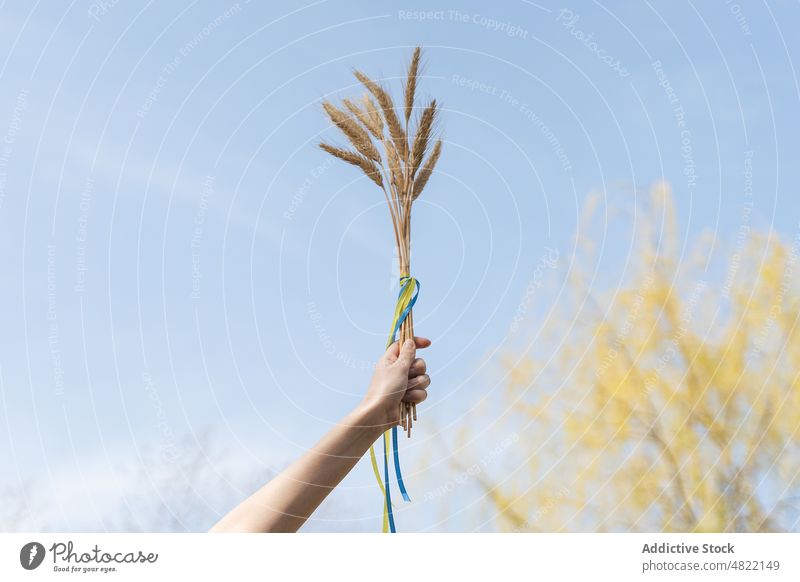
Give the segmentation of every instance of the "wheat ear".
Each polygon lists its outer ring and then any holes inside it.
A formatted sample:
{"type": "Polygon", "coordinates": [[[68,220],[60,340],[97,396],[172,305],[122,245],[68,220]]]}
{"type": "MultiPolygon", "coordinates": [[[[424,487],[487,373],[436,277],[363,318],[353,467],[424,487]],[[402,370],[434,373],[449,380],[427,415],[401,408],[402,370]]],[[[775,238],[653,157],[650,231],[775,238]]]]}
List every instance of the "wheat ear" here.
{"type": "Polygon", "coordinates": [[[414,182],[412,199],[416,199],[421,193],[428,181],[441,154],[441,140],[437,140],[428,158],[414,182]]]}
{"type": "Polygon", "coordinates": [[[394,145],[401,157],[405,157],[407,149],[406,134],[397,116],[393,102],[389,94],[377,83],[359,71],[355,71],[354,75],[370,92],[374,96],[380,107],[394,145]]]}
{"type": "Polygon", "coordinates": [[[416,47],[413,53],[407,76],[404,95],[405,115],[406,126],[408,125],[413,109],[417,80],[419,69],[421,51],[421,47],[416,47]]]}
{"type": "Polygon", "coordinates": [[[374,182],[383,189],[383,182],[379,168],[376,164],[369,159],[355,152],[336,147],[323,142],[319,144],[319,147],[331,155],[348,163],[358,167],[374,182]]]}
{"type": "Polygon", "coordinates": [[[339,109],[328,101],[323,101],[323,108],[331,120],[345,135],[358,152],[365,157],[378,163],[381,163],[381,157],[377,149],[372,142],[367,132],[354,121],[353,117],[349,116],[343,111],[339,109]]]}

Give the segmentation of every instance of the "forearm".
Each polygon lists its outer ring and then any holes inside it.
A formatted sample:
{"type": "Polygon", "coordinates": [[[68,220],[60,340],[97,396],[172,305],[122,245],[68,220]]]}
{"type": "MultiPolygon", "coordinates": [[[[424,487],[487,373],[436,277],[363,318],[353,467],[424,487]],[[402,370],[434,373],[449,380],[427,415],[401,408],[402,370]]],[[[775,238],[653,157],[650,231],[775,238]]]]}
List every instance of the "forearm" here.
{"type": "Polygon", "coordinates": [[[364,403],[348,415],[322,438],[313,448],[227,515],[213,527],[211,531],[264,532],[295,532],[348,473],[388,426],[378,407],[364,403]]]}
{"type": "Polygon", "coordinates": [[[425,400],[427,387],[430,381],[424,360],[415,357],[415,349],[427,347],[432,343],[426,338],[416,338],[405,342],[401,348],[398,341],[389,346],[377,364],[372,380],[362,403],[331,430],[305,455],[230,512],[210,530],[216,532],[296,532],[331,491],[337,486],[380,435],[399,421],[399,406],[401,401],[417,404],[425,400]]]}

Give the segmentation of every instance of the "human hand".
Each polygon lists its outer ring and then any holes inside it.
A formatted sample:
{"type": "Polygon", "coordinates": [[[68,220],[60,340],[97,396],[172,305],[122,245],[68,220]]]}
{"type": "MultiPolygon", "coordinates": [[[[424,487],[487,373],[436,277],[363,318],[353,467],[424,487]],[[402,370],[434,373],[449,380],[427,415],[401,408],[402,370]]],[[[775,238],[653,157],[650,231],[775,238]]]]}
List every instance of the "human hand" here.
{"type": "Polygon", "coordinates": [[[399,404],[401,401],[418,404],[424,401],[427,396],[426,390],[430,383],[430,378],[426,371],[426,362],[421,358],[416,358],[416,349],[431,346],[431,340],[421,337],[415,337],[413,341],[408,339],[401,347],[397,341],[389,347],[378,362],[363,404],[371,411],[376,424],[393,426],[400,422],[399,404]]]}

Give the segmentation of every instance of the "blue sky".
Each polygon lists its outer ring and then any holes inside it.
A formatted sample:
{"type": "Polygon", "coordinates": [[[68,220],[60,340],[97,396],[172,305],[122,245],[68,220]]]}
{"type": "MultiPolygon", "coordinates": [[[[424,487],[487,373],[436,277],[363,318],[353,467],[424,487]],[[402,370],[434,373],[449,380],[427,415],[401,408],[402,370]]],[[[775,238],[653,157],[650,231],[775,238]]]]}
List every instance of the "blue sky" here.
{"type": "MultiPolygon", "coordinates": [[[[435,343],[426,355],[434,382],[413,439],[402,448],[412,488],[434,487],[447,477],[444,463],[426,461],[475,403],[501,386],[491,367],[541,259],[555,249],[566,268],[581,206],[591,191],[600,194],[605,215],[637,211],[636,190],[664,178],[674,186],[682,232],[690,238],[709,228],[719,236],[713,259],[724,261],[741,222],[746,165],[753,164],[753,225],[795,235],[800,217],[794,171],[800,147],[796,121],[800,95],[794,58],[800,47],[791,25],[800,15],[798,3],[585,2],[423,3],[327,1],[309,3],[2,2],[0,10],[0,255],[6,272],[0,292],[1,383],[0,485],[14,491],[32,479],[45,507],[28,511],[29,524],[57,529],[103,529],[131,486],[125,467],[140,465],[147,449],[185,456],[194,435],[211,428],[234,475],[284,464],[304,450],[359,400],[387,335],[397,275],[387,213],[379,192],[352,168],[330,163],[314,144],[321,138],[337,139],[320,113],[319,100],[361,93],[350,73],[354,66],[397,87],[413,45],[424,44],[426,63],[420,94],[442,102],[443,157],[424,195],[415,206],[412,269],[423,285],[414,324],[435,343]]],[[[378,529],[380,502],[367,465],[361,463],[336,495],[345,529],[378,529]]],[[[631,232],[605,228],[600,285],[619,285],[631,232]]],[[[418,503],[401,513],[406,529],[457,529],[473,522],[443,519],[435,503],[418,503]]],[[[564,268],[545,272],[546,284],[558,286],[564,268]]],[[[208,494],[207,515],[227,508],[208,494]]],[[[532,308],[539,315],[553,307],[538,301],[532,308]]]]}

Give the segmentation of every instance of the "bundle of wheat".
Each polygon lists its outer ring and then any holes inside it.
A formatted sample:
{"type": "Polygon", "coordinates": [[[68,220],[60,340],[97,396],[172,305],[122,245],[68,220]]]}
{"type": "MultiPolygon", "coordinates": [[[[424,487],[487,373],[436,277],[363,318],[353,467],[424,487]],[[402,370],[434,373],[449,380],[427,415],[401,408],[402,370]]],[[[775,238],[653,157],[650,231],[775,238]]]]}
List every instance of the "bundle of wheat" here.
{"type": "MultiPolygon", "coordinates": [[[[442,144],[440,139],[433,140],[439,114],[437,104],[434,99],[415,116],[415,96],[420,68],[421,50],[418,46],[413,53],[405,82],[402,107],[396,107],[388,91],[380,84],[357,70],[354,75],[367,91],[359,102],[344,98],[341,108],[323,100],[323,108],[333,124],[344,134],[353,149],[347,149],[324,143],[318,144],[322,149],[335,157],[360,168],[384,193],[390,213],[400,263],[401,287],[388,344],[394,342],[398,333],[400,343],[414,337],[412,309],[419,289],[419,282],[410,275],[410,221],[412,205],[424,189],[441,154],[442,144]]],[[[413,421],[417,420],[416,405],[401,401],[398,422],[410,438],[413,421]]],[[[390,529],[394,531],[388,485],[388,470],[385,466],[386,482],[382,483],[390,529]]],[[[393,429],[396,473],[403,497],[408,500],[399,470],[395,425],[393,429]]],[[[376,477],[381,481],[373,451],[371,452],[376,477]]],[[[387,456],[388,440],[384,434],[384,460],[387,456]]]]}

